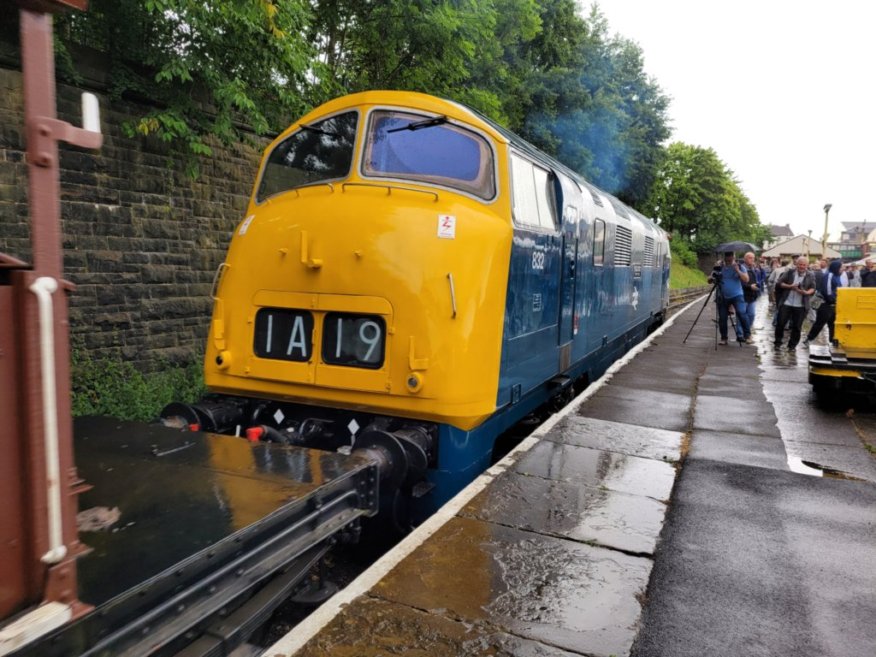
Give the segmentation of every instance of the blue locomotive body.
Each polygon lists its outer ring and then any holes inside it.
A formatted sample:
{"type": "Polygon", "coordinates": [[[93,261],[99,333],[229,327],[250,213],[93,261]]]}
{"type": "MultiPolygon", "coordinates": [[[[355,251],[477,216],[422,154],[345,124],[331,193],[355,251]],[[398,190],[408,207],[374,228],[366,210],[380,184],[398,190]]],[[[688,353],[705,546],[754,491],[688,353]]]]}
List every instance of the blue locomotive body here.
{"type": "Polygon", "coordinates": [[[574,383],[585,384],[600,377],[611,365],[663,321],[668,302],[670,256],[667,235],[651,221],[508,132],[495,125],[510,140],[510,177],[514,226],[507,287],[496,414],[471,432],[444,425],[440,429],[439,452],[443,457],[431,477],[438,485],[433,503],[440,504],[489,465],[495,438],[556,396],[571,390],[574,383]],[[528,185],[529,169],[542,170],[543,187],[528,185]]]}

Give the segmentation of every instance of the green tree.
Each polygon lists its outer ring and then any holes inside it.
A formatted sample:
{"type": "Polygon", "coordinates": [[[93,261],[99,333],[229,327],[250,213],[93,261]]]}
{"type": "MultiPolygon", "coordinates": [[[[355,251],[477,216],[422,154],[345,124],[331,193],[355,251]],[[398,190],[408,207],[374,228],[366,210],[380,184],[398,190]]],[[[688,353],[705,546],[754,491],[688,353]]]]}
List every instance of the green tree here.
{"type": "Polygon", "coordinates": [[[311,47],[300,37],[309,20],[309,7],[305,0],[225,0],[207,3],[199,0],[91,0],[89,11],[60,14],[56,26],[63,62],[77,46],[88,46],[104,54],[110,65],[109,81],[112,97],[150,99],[155,108],[125,128],[131,134],[156,135],[159,139],[181,145],[194,154],[209,155],[208,134],[228,143],[241,140],[241,124],[262,134],[278,130],[306,107],[307,75],[311,68],[311,47]]]}
{"type": "Polygon", "coordinates": [[[680,240],[698,252],[707,252],[721,241],[742,240],[760,244],[767,233],[767,228],[761,224],[757,210],[742,190],[733,173],[712,149],[674,142],[666,150],[644,210],[659,221],[661,226],[673,235],[674,240],[680,240]]]}
{"type": "Polygon", "coordinates": [[[543,33],[550,36],[554,30],[567,36],[562,40],[563,48],[557,49],[550,40],[536,38],[531,45],[531,70],[528,87],[532,89],[524,121],[517,129],[534,143],[582,174],[597,185],[635,206],[645,201],[655,176],[661,151],[661,142],[670,135],[667,117],[668,99],[654,80],[645,74],[642,52],[638,45],[624,38],[610,35],[607,21],[596,4],[583,20],[575,14],[566,0],[552,0],[547,3],[563,9],[542,15],[542,21],[552,26],[543,33]]]}
{"type": "Polygon", "coordinates": [[[109,81],[112,97],[151,101],[153,108],[125,126],[128,133],[152,136],[194,154],[209,155],[212,137],[230,143],[246,137],[244,126],[260,134],[276,133],[310,107],[341,94],[370,89],[406,89],[422,91],[466,103],[517,132],[602,187],[635,206],[643,201],[654,177],[661,142],[667,138],[666,98],[657,84],[644,73],[640,47],[609,32],[608,23],[595,4],[584,18],[573,0],[217,0],[92,0],[89,12],[69,12],[58,17],[61,70],[75,76],[76,47],[85,46],[98,50],[110,64],[109,81]]]}
{"type": "Polygon", "coordinates": [[[318,73],[317,86],[328,96],[370,89],[401,89],[421,91],[463,102],[500,121],[505,121],[501,92],[510,81],[507,63],[503,61],[503,49],[523,39],[533,38],[538,26],[538,17],[534,0],[458,0],[454,2],[430,0],[318,0],[313,7],[313,18],[308,37],[318,51],[317,60],[322,67],[318,73]]]}

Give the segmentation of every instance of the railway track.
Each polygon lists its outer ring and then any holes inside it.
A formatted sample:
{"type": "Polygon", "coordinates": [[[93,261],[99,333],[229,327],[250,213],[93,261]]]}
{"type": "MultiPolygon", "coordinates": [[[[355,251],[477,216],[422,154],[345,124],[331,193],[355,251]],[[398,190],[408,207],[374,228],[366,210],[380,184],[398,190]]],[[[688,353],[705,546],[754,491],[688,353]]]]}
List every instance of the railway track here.
{"type": "Polygon", "coordinates": [[[676,311],[683,306],[709,292],[711,286],[706,285],[697,287],[687,288],[674,290],[670,290],[670,300],[668,309],[671,313],[676,311]]]}

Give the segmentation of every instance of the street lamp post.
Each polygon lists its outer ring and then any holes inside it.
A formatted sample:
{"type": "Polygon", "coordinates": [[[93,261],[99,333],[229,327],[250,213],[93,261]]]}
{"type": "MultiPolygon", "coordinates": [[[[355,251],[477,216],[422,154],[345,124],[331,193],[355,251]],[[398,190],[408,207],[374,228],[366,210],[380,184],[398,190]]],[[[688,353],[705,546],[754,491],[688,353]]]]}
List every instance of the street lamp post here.
{"type": "Polygon", "coordinates": [[[807,257],[807,261],[808,259],[811,263],[811,241],[812,229],[808,229],[808,237],[806,241],[807,257]]]}
{"type": "Polygon", "coordinates": [[[826,259],[826,247],[828,236],[828,217],[832,204],[828,203],[824,205],[825,220],[824,231],[822,242],[822,250],[821,257],[826,259]]]}

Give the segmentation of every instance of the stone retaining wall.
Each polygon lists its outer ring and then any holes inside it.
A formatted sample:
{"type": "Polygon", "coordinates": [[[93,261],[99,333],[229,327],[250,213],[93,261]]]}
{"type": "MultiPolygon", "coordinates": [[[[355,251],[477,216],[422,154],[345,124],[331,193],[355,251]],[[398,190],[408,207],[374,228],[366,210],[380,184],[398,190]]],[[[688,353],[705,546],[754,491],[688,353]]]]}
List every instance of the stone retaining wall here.
{"type": "MultiPolygon", "coordinates": [[[[80,126],[80,94],[84,89],[97,92],[100,100],[104,144],[100,152],[86,152],[63,145],[60,160],[65,273],[78,287],[71,300],[71,325],[74,343],[93,357],[121,357],[145,371],[201,357],[211,311],[210,290],[214,270],[222,261],[234,226],[243,218],[259,158],[258,149],[245,145],[227,149],[214,144],[214,156],[200,160],[200,174],[195,180],[186,174],[183,158],[173,157],[166,145],[154,138],[125,137],[121,125],[149,108],[109,99],[94,82],[77,87],[58,84],[58,117],[80,126]]],[[[0,252],[30,260],[21,76],[17,69],[0,66],[0,252]]]]}

